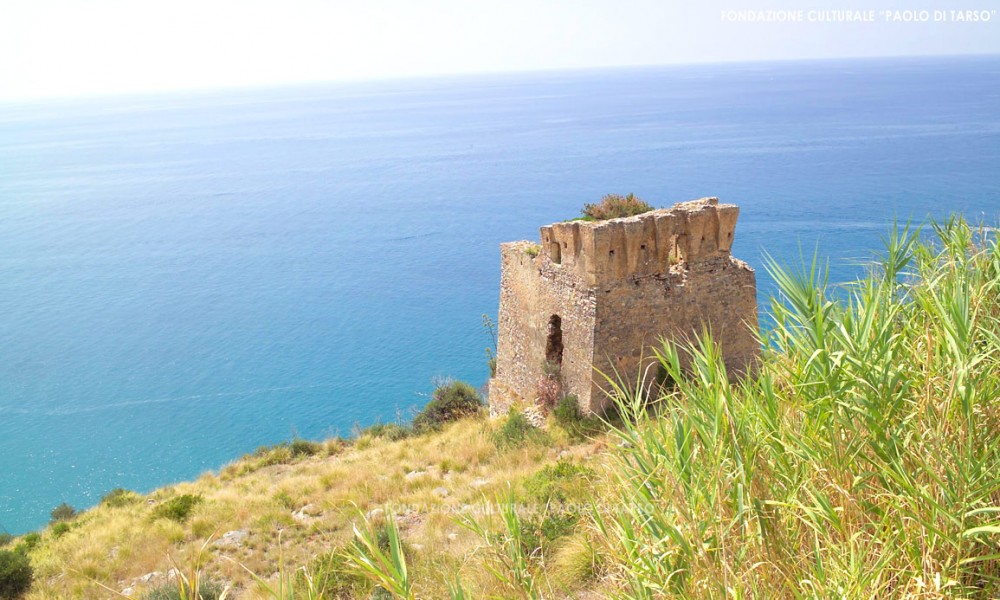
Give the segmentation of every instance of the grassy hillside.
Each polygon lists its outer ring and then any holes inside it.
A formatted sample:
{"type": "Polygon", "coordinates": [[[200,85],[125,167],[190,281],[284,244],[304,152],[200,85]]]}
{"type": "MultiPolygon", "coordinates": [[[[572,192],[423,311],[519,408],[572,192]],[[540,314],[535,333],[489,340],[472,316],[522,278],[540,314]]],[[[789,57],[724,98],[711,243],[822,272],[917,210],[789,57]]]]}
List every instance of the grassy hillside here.
{"type": "Polygon", "coordinates": [[[49,527],[30,550],[20,541],[36,572],[29,598],[113,597],[126,588],[148,598],[201,576],[229,598],[638,598],[689,597],[878,598],[920,597],[991,598],[1000,596],[1000,266],[1000,249],[982,232],[956,220],[927,230],[925,237],[894,231],[866,279],[830,290],[818,265],[792,270],[769,266],[780,290],[769,309],[775,320],[758,373],[739,384],[730,384],[710,335],[686,347],[662,346],[656,354],[671,383],[657,390],[642,381],[609,383],[620,418],[600,428],[564,412],[543,431],[531,429],[519,413],[497,421],[470,416],[430,433],[406,437],[395,427],[375,429],[352,443],[297,444],[261,452],[197,480],[140,497],[122,493],[62,526],[49,527]],[[174,567],[180,576],[147,575],[174,567]]]}
{"type": "MultiPolygon", "coordinates": [[[[186,575],[200,567],[204,578],[232,586],[229,597],[267,598],[255,585],[253,574],[269,578],[282,567],[287,575],[306,565],[313,576],[323,570],[325,555],[349,547],[353,526],[369,514],[375,526],[385,521],[379,513],[390,507],[403,531],[414,577],[420,578],[423,597],[447,596],[447,582],[459,569],[471,583],[479,578],[476,568],[460,569],[464,556],[478,545],[475,536],[455,522],[455,516],[489,507],[482,500],[513,489],[522,494],[524,482],[546,464],[592,464],[599,470],[601,438],[572,444],[566,435],[556,430],[544,435],[493,435],[497,427],[480,417],[463,419],[438,431],[392,441],[396,428],[377,428],[346,445],[340,440],[263,450],[192,482],[161,489],[145,496],[120,493],[69,522],[69,530],[60,534],[58,525],[47,529],[30,554],[36,579],[28,598],[118,597],[112,593],[132,588],[136,597],[170,583],[167,574],[172,567],[186,575]],[[163,509],[187,496],[198,498],[186,516],[163,509]]],[[[373,587],[355,577],[350,586],[364,598],[373,587]]]]}

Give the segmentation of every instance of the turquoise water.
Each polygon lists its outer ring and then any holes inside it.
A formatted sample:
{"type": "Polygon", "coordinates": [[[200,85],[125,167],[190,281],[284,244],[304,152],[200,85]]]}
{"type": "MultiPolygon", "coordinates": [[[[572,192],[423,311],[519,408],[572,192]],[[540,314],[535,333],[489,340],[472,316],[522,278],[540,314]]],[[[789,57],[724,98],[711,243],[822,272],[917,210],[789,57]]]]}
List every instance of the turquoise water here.
{"type": "Polygon", "coordinates": [[[634,192],[658,205],[712,194],[742,206],[734,252],[756,266],[762,294],[771,288],[761,268],[764,250],[787,262],[816,247],[834,260],[834,279],[848,278],[877,245],[894,217],[919,219],[954,211],[995,221],[1000,214],[1000,57],[699,66],[408,81],[0,106],[0,527],[16,533],[40,526],[59,502],[88,507],[114,486],[145,490],[214,469],[257,446],[289,439],[351,433],[352,425],[397,419],[425,402],[435,377],[451,376],[482,384],[486,375],[481,314],[496,314],[501,241],[536,237],[538,225],[575,216],[581,205],[611,191],[634,192]]]}

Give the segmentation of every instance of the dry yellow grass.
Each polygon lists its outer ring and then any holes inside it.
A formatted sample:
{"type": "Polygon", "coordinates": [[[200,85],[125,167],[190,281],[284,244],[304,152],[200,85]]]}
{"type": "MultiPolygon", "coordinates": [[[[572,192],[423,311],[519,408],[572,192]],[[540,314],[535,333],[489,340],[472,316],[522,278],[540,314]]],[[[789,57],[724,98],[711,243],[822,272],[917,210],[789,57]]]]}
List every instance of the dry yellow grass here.
{"type": "MultiPolygon", "coordinates": [[[[280,568],[290,572],[347,543],[361,514],[391,507],[399,520],[420,597],[446,597],[448,583],[459,572],[467,588],[489,594],[493,582],[480,566],[477,538],[457,524],[454,517],[464,511],[483,511],[497,494],[520,491],[523,480],[561,457],[598,464],[604,443],[602,436],[575,445],[555,428],[544,443],[535,442],[510,450],[498,450],[489,437],[496,425],[480,419],[468,419],[452,424],[439,432],[393,441],[363,435],[348,446],[331,439],[314,455],[264,467],[267,457],[250,455],[200,479],[156,490],[133,505],[114,508],[100,505],[79,515],[69,532],[57,538],[49,531],[42,532],[42,541],[30,554],[36,577],[29,600],[65,598],[113,598],[130,587],[134,598],[167,581],[166,575],[172,567],[186,572],[195,564],[203,545],[204,575],[230,585],[236,598],[264,598],[249,572],[274,581],[280,568]],[[152,516],[156,505],[185,493],[203,497],[183,524],[152,516]],[[232,531],[248,532],[241,544],[227,544],[221,536],[232,531]],[[155,571],[164,575],[142,580],[155,571]]],[[[574,568],[572,552],[563,551],[564,557],[574,568]]]]}

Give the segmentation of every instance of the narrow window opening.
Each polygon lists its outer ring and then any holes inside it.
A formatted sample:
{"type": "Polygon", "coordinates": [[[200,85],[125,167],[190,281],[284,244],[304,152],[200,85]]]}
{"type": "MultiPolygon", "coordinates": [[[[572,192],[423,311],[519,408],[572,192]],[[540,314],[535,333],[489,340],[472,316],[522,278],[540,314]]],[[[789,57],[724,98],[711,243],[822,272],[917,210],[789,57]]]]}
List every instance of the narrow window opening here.
{"type": "Polygon", "coordinates": [[[563,356],[563,345],[561,323],[561,318],[557,315],[552,315],[549,320],[546,344],[546,362],[553,367],[557,368],[561,368],[563,356]]]}

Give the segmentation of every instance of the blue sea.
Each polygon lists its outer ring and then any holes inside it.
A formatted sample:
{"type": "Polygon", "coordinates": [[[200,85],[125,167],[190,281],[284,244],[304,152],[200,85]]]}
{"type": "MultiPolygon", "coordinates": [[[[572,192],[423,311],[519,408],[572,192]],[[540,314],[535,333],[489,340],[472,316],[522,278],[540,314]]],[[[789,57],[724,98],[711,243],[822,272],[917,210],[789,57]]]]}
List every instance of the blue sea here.
{"type": "Polygon", "coordinates": [[[788,264],[817,252],[831,260],[833,280],[848,280],[877,248],[894,219],[920,221],[954,212],[996,223],[1000,214],[1000,56],[691,66],[424,79],[153,96],[79,99],[0,105],[0,527],[14,534],[42,526],[60,501],[87,508],[115,486],[144,491],[215,469],[265,443],[350,434],[354,426],[409,418],[426,400],[436,378],[455,377],[482,385],[487,375],[482,314],[497,314],[500,242],[537,237],[539,225],[576,216],[581,206],[609,192],[634,193],[659,206],[712,194],[742,207],[734,252],[757,268],[762,300],[773,288],[762,266],[765,252],[788,264]]]}

